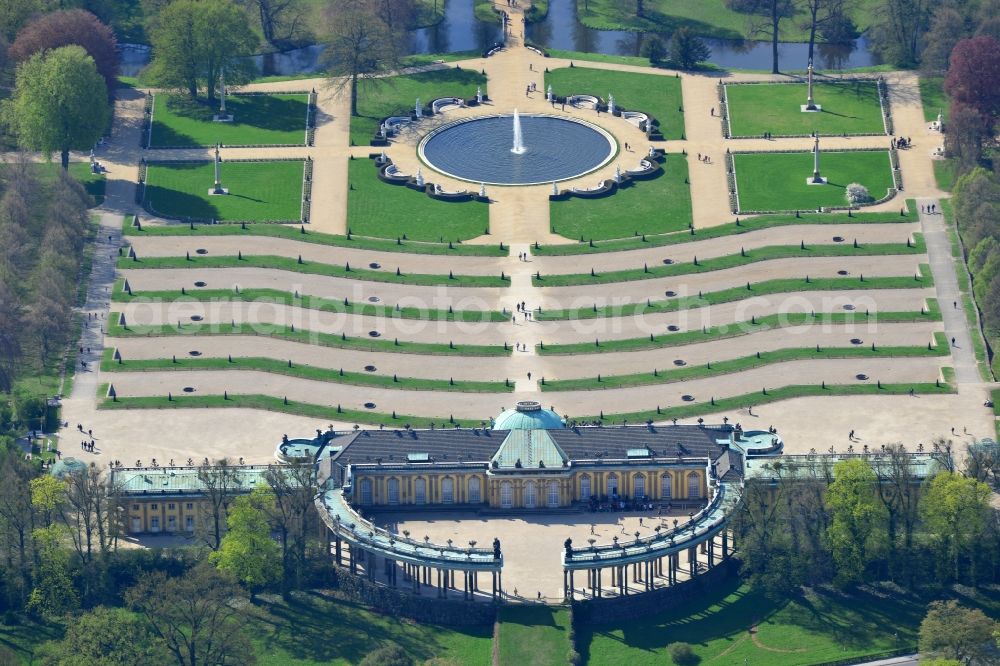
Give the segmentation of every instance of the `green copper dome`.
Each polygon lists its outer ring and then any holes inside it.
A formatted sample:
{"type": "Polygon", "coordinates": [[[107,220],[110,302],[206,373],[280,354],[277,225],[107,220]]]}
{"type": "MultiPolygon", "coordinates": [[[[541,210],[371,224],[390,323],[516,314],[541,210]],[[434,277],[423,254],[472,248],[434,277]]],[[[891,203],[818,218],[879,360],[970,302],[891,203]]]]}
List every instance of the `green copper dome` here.
{"type": "Polygon", "coordinates": [[[534,401],[524,401],[516,403],[515,409],[503,411],[494,421],[493,430],[521,430],[544,429],[557,429],[565,427],[565,422],[558,414],[551,410],[543,409],[539,403],[534,401]]]}

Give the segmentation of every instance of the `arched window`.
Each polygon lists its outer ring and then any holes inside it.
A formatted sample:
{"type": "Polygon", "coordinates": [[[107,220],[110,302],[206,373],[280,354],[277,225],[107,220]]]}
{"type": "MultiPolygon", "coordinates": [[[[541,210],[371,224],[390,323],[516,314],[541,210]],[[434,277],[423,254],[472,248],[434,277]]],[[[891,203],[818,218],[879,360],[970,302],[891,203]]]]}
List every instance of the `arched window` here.
{"type": "Polygon", "coordinates": [[[633,484],[633,498],[640,499],[644,497],[646,493],[645,488],[645,478],[643,474],[639,474],[634,477],[633,484]]]}
{"type": "Polygon", "coordinates": [[[364,478],[361,482],[361,504],[368,505],[372,504],[373,498],[373,485],[371,479],[364,478]]]}
{"type": "Polygon", "coordinates": [[[511,508],[513,503],[512,483],[508,481],[501,482],[500,495],[501,508],[511,508]]]}
{"type": "Polygon", "coordinates": [[[700,479],[698,473],[690,473],[688,477],[688,488],[687,495],[689,499],[694,499],[701,498],[702,494],[700,479]]]}
{"type": "Polygon", "coordinates": [[[580,499],[583,501],[588,501],[591,496],[591,479],[589,475],[585,474],[581,476],[580,485],[580,499]]]}
{"type": "Polygon", "coordinates": [[[551,508],[557,507],[560,505],[559,486],[556,481],[549,481],[547,487],[547,506],[551,508]]]}
{"type": "Polygon", "coordinates": [[[534,481],[528,481],[524,487],[524,508],[535,508],[537,504],[537,487],[534,481]]]}
{"type": "Polygon", "coordinates": [[[388,503],[391,505],[395,505],[399,504],[399,491],[400,489],[399,480],[395,478],[390,478],[387,483],[388,495],[388,503]]]}
{"type": "Polygon", "coordinates": [[[441,488],[441,492],[442,496],[441,501],[442,503],[449,504],[454,502],[454,483],[452,477],[446,477],[442,479],[441,488]]]}
{"type": "Polygon", "coordinates": [[[672,479],[669,473],[664,473],[661,477],[661,499],[668,500],[672,499],[672,479]]]}
{"type": "Polygon", "coordinates": [[[426,495],[426,480],[419,476],[414,483],[414,502],[417,504],[425,504],[427,500],[426,495]]]}
{"type": "Polygon", "coordinates": [[[617,496],[618,492],[618,476],[614,473],[609,473],[607,480],[607,495],[612,497],[617,496]]]}
{"type": "Polygon", "coordinates": [[[469,480],[468,491],[468,499],[469,503],[481,503],[481,482],[479,477],[473,477],[469,480]]]}

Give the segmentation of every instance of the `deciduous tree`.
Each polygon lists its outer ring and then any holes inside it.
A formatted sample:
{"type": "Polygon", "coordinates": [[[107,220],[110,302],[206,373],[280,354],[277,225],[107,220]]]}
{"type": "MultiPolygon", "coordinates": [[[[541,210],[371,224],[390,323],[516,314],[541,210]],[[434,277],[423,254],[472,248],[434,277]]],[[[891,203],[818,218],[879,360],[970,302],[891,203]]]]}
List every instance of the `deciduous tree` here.
{"type": "Polygon", "coordinates": [[[925,529],[935,545],[939,556],[939,575],[942,580],[949,578],[947,571],[949,561],[951,565],[951,576],[955,580],[961,580],[961,562],[966,561],[969,571],[969,579],[974,582],[976,577],[974,550],[985,531],[991,512],[989,501],[991,492],[988,485],[955,473],[940,473],[932,479],[922,499],[920,507],[925,529]]]}
{"type": "Polygon", "coordinates": [[[44,14],[28,23],[18,34],[9,51],[10,58],[17,62],[22,62],[38,52],[75,44],[80,46],[93,58],[97,70],[104,79],[109,99],[113,97],[116,88],[119,63],[116,39],[111,29],[90,12],[80,9],[71,9],[44,14]]]}
{"type": "Polygon", "coordinates": [[[670,44],[670,59],[674,66],[687,70],[693,69],[699,62],[706,61],[711,55],[711,51],[702,39],[685,26],[677,29],[672,36],[670,44]]]}
{"type": "Polygon", "coordinates": [[[160,85],[186,91],[193,100],[201,87],[205,88],[209,104],[215,103],[220,71],[224,71],[226,85],[238,84],[249,80],[253,74],[253,66],[246,57],[250,55],[258,41],[247,23],[245,13],[230,0],[177,0],[168,5],[151,24],[149,30],[152,39],[153,57],[150,68],[151,77],[160,85]]]}
{"type": "Polygon", "coordinates": [[[154,666],[166,663],[167,654],[159,643],[155,642],[146,623],[141,617],[120,608],[97,607],[76,617],[66,625],[66,634],[63,639],[43,645],[35,660],[43,666],[134,666],[139,664],[154,666]]]}
{"type": "Polygon", "coordinates": [[[326,17],[330,39],[324,56],[335,88],[343,94],[349,94],[351,115],[358,116],[358,95],[361,87],[373,87],[382,82],[381,75],[398,68],[400,64],[400,46],[398,38],[380,17],[372,0],[345,0],[327,7],[326,17]]]}
{"type": "Polygon", "coordinates": [[[126,601],[131,608],[142,612],[151,632],[170,654],[177,666],[200,666],[204,664],[255,664],[255,654],[249,639],[243,629],[243,617],[237,606],[243,594],[232,579],[207,564],[201,564],[181,576],[171,578],[160,572],[146,575],[139,584],[129,589],[125,594],[126,601]]]}
{"type": "Polygon", "coordinates": [[[987,128],[992,131],[1000,110],[1000,43],[991,37],[986,35],[960,40],[953,48],[944,87],[953,103],[973,109],[981,115],[987,128]]]}
{"type": "Polygon", "coordinates": [[[880,540],[877,535],[884,525],[885,512],[875,495],[877,480],[875,473],[867,460],[849,459],[838,462],[834,467],[834,480],[828,489],[827,502],[831,512],[831,522],[827,530],[827,534],[835,563],[837,580],[845,585],[862,581],[867,566],[874,559],[880,540]]]}
{"type": "Polygon", "coordinates": [[[15,94],[7,109],[8,118],[22,147],[47,153],[59,152],[63,169],[68,168],[70,150],[83,150],[91,148],[98,140],[107,126],[110,114],[105,83],[96,68],[94,61],[81,46],[72,45],[36,54],[20,65],[17,71],[15,94]]]}
{"type": "Polygon", "coordinates": [[[997,629],[997,624],[980,610],[965,607],[952,600],[931,602],[928,611],[919,628],[919,647],[923,663],[923,656],[955,660],[960,664],[981,663],[988,663],[996,648],[994,633],[997,629]]]}
{"type": "Polygon", "coordinates": [[[210,560],[221,570],[229,573],[248,588],[252,599],[260,588],[279,579],[281,575],[281,559],[278,546],[272,538],[265,511],[274,504],[274,496],[269,490],[262,488],[253,491],[252,495],[244,495],[237,498],[230,509],[227,521],[228,530],[222,540],[220,549],[210,554],[210,560]]]}

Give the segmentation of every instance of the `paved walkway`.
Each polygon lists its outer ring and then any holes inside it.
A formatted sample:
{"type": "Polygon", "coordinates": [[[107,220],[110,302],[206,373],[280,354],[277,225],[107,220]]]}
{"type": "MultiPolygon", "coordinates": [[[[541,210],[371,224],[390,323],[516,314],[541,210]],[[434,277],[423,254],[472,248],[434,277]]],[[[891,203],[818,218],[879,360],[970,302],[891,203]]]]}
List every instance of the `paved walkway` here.
{"type": "Polygon", "coordinates": [[[956,380],[959,385],[979,384],[981,380],[966,316],[962,301],[963,295],[958,285],[956,273],[956,267],[943,215],[939,213],[932,214],[925,212],[932,204],[940,209],[940,202],[936,199],[919,199],[918,204],[924,209],[920,214],[920,220],[927,246],[930,265],[934,279],[942,312],[945,333],[949,340],[955,340],[952,344],[952,357],[956,380]]]}

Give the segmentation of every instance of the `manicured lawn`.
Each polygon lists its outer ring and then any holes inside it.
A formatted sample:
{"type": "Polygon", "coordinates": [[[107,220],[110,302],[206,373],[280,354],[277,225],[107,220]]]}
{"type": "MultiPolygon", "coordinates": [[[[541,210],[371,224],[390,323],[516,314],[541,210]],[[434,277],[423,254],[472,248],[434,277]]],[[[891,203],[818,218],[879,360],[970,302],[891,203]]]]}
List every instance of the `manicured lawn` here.
{"type": "Polygon", "coordinates": [[[934,160],[932,163],[936,182],[939,189],[948,192],[952,190],[956,176],[956,160],[948,159],[943,160],[934,160]]]}
{"type": "Polygon", "coordinates": [[[617,64],[622,64],[643,67],[651,67],[649,59],[637,56],[624,56],[575,51],[571,51],[555,49],[546,49],[547,53],[554,58],[559,58],[571,60],[579,60],[617,64]]]}
{"type": "Polygon", "coordinates": [[[949,100],[943,89],[944,77],[938,76],[921,76],[919,80],[919,88],[925,119],[928,123],[935,121],[939,112],[943,115],[943,120],[947,121],[949,116],[949,100]]]}
{"type": "MultiPolygon", "coordinates": [[[[680,79],[671,76],[613,71],[579,67],[556,69],[546,74],[543,89],[552,84],[554,95],[591,94],[605,99],[609,93],[615,97],[616,105],[625,109],[642,111],[653,116],[659,121],[661,130],[666,139],[679,139],[684,130],[683,104],[680,79]]],[[[615,122],[626,122],[616,118],[615,122]]]]}
{"type": "Polygon", "coordinates": [[[474,98],[477,86],[482,86],[483,94],[487,94],[486,77],[475,70],[451,68],[365,81],[360,86],[358,104],[358,115],[350,118],[350,137],[353,145],[368,145],[378,128],[379,121],[390,115],[412,113],[416,99],[420,98],[422,106],[439,97],[455,96],[465,98],[474,98]]]}
{"type": "Polygon", "coordinates": [[[750,369],[780,363],[803,360],[874,358],[909,358],[943,356],[949,354],[949,348],[944,334],[939,332],[935,334],[935,346],[881,347],[860,346],[818,348],[814,347],[786,348],[760,353],[756,355],[710,362],[704,366],[671,367],[655,369],[647,373],[623,375],[609,375],[563,380],[547,380],[541,387],[542,391],[599,390],[672,383],[746,371],[750,369]]]}
{"type": "Polygon", "coordinates": [[[212,162],[151,163],[148,168],[144,206],[159,214],[170,217],[228,221],[299,221],[301,214],[301,195],[304,163],[297,161],[283,162],[224,162],[220,168],[222,185],[230,191],[228,195],[211,196],[207,193],[214,183],[214,166],[212,162]]]}
{"type": "Polygon", "coordinates": [[[123,290],[123,281],[118,281],[115,286],[112,297],[114,302],[129,302],[139,299],[148,302],[170,303],[178,301],[221,302],[235,301],[262,303],[266,302],[322,311],[360,315],[434,321],[493,322],[509,322],[510,315],[493,310],[445,310],[396,306],[386,303],[375,304],[365,301],[344,303],[343,299],[327,298],[267,288],[253,289],[242,288],[238,291],[217,289],[200,289],[196,291],[133,291],[131,295],[123,290]]]}
{"type": "Polygon", "coordinates": [[[509,246],[493,245],[471,245],[434,243],[385,239],[366,238],[355,235],[350,237],[311,231],[302,226],[297,227],[271,224],[229,225],[197,224],[193,229],[188,225],[145,225],[140,228],[132,226],[134,216],[126,216],[123,222],[123,235],[128,236],[265,236],[330,246],[393,252],[439,255],[472,256],[506,256],[509,252],[509,246]]]}
{"type": "Polygon", "coordinates": [[[768,246],[736,254],[719,256],[690,263],[656,264],[642,268],[603,272],[597,272],[592,269],[590,273],[544,275],[532,278],[535,286],[564,286],[586,284],[603,284],[716,271],[757,262],[777,259],[843,256],[868,256],[910,254],[923,254],[926,250],[921,235],[917,234],[916,241],[908,244],[868,244],[855,247],[850,244],[839,244],[768,246]]]}
{"type": "Polygon", "coordinates": [[[9,663],[2,659],[6,656],[5,649],[10,651],[16,659],[12,664],[22,663],[27,664],[32,663],[32,655],[44,641],[61,639],[65,629],[63,625],[55,622],[51,623],[37,620],[25,615],[12,613],[8,616],[17,623],[7,624],[0,620],[0,663],[9,663]]]}
{"type": "MultiPolygon", "coordinates": [[[[671,32],[685,25],[698,34],[722,38],[738,39],[746,37],[747,21],[746,15],[738,13],[727,8],[724,0],[646,0],[644,17],[637,17],[635,13],[635,3],[618,0],[588,0],[578,4],[580,21],[589,27],[608,30],[630,30],[671,32]]],[[[861,32],[871,25],[873,9],[878,5],[877,0],[861,0],[851,15],[861,32]]],[[[800,21],[787,20],[782,23],[781,40],[786,41],[806,41],[808,36],[800,21]]]]}
{"type": "Polygon", "coordinates": [[[474,201],[460,202],[437,201],[422,193],[404,186],[388,184],[378,179],[376,165],[369,159],[356,159],[349,162],[348,227],[353,234],[392,239],[404,237],[409,240],[440,242],[458,241],[476,237],[486,232],[489,224],[489,204],[474,201]]]}
{"type": "Polygon", "coordinates": [[[567,654],[570,648],[569,639],[569,612],[565,609],[558,609],[545,606],[523,605],[511,605],[501,607],[499,615],[499,662],[501,666],[547,666],[565,663],[567,654]]]}
{"type": "Polygon", "coordinates": [[[863,591],[843,594],[822,590],[781,602],[772,601],[733,580],[716,592],[697,596],[677,610],[664,612],[619,625],[577,627],[578,650],[589,664],[628,664],[632,666],[672,664],[664,649],[670,643],[681,641],[691,644],[702,663],[727,664],[766,664],[770,666],[796,666],[844,659],[915,646],[917,628],[926,610],[926,600],[910,597],[887,596],[863,591]]]}
{"type": "Polygon", "coordinates": [[[820,207],[846,206],[846,185],[857,182],[865,186],[875,200],[882,198],[893,185],[891,164],[887,151],[823,152],[821,144],[820,173],[829,181],[822,185],[807,184],[813,173],[813,156],[811,152],[797,153],[774,153],[734,154],[740,211],[814,210],[820,207]]]}
{"type": "Polygon", "coordinates": [[[688,230],[656,235],[648,234],[644,237],[635,237],[589,243],[532,246],[532,254],[538,256],[557,256],[590,254],[683,244],[708,239],[741,234],[777,226],[826,224],[830,225],[860,223],[887,224],[913,222],[917,217],[910,206],[904,216],[896,212],[869,212],[865,210],[854,212],[850,217],[844,213],[802,213],[797,217],[793,214],[778,214],[762,215],[727,223],[696,229],[692,235],[688,230]]]}
{"type": "Polygon", "coordinates": [[[885,130],[876,83],[869,81],[841,82],[821,81],[814,84],[814,102],[823,108],[817,112],[802,112],[800,107],[808,101],[807,85],[788,83],[726,85],[726,91],[729,108],[731,136],[762,136],[766,131],[778,135],[807,135],[817,131],[820,135],[863,134],[884,134],[885,130]]]}
{"type": "Polygon", "coordinates": [[[455,381],[447,379],[428,379],[353,372],[295,363],[290,364],[285,360],[261,357],[210,358],[206,357],[173,359],[163,358],[113,361],[113,349],[105,349],[101,368],[106,372],[177,371],[194,370],[241,370],[256,371],[278,374],[324,382],[404,390],[427,391],[451,391],[472,393],[513,392],[513,385],[507,382],[455,381]]]}
{"type": "Polygon", "coordinates": [[[345,666],[359,663],[367,654],[384,645],[395,643],[419,663],[434,658],[442,659],[442,663],[481,666],[489,666],[492,647],[492,626],[457,628],[412,622],[372,612],[363,606],[343,601],[335,601],[314,593],[295,593],[290,601],[284,602],[276,594],[251,609],[252,615],[248,627],[253,637],[260,666],[299,666],[328,665],[345,666]]]}
{"type": "MultiPolygon", "coordinates": [[[[180,394],[169,396],[118,397],[116,402],[104,397],[108,390],[108,383],[98,387],[99,409],[155,409],[226,408],[251,409],[291,414],[328,421],[332,420],[352,423],[401,427],[409,425],[415,428],[452,427],[457,426],[469,428],[482,425],[487,419],[486,415],[481,419],[455,419],[448,415],[417,415],[375,410],[355,410],[312,403],[285,400],[281,397],[257,394],[199,395],[180,394]]],[[[391,405],[382,405],[383,409],[391,410],[391,405]]]]}
{"type": "Polygon", "coordinates": [[[322,346],[383,352],[472,356],[506,356],[512,352],[508,348],[500,346],[453,344],[449,342],[426,343],[391,340],[376,336],[365,338],[313,331],[305,329],[265,323],[231,323],[218,322],[210,323],[133,325],[118,326],[118,314],[113,312],[109,314],[108,333],[109,337],[137,337],[191,335],[257,335],[322,346]]]}
{"type": "Polygon", "coordinates": [[[152,147],[190,147],[215,145],[290,144],[304,145],[308,96],[301,94],[233,95],[226,98],[227,113],[235,117],[231,123],[213,122],[211,117],[218,112],[218,108],[209,107],[204,99],[193,101],[188,98],[161,93],[155,95],[152,122],[152,147]]]}
{"type": "Polygon", "coordinates": [[[152,257],[135,260],[124,257],[118,258],[118,267],[123,268],[167,269],[200,267],[209,268],[224,268],[247,267],[271,269],[359,280],[428,286],[508,287],[509,277],[502,278],[498,276],[442,274],[409,274],[355,267],[350,267],[348,263],[343,266],[269,255],[223,256],[208,257],[195,255],[188,257],[152,257]]]}
{"type": "Polygon", "coordinates": [[[690,189],[686,181],[688,174],[687,162],[682,155],[668,155],[663,165],[664,170],[658,178],[646,181],[636,181],[612,195],[601,199],[586,199],[574,197],[550,203],[550,222],[553,232],[572,239],[598,240],[624,238],[644,234],[659,234],[687,229],[692,220],[690,189]]]}

